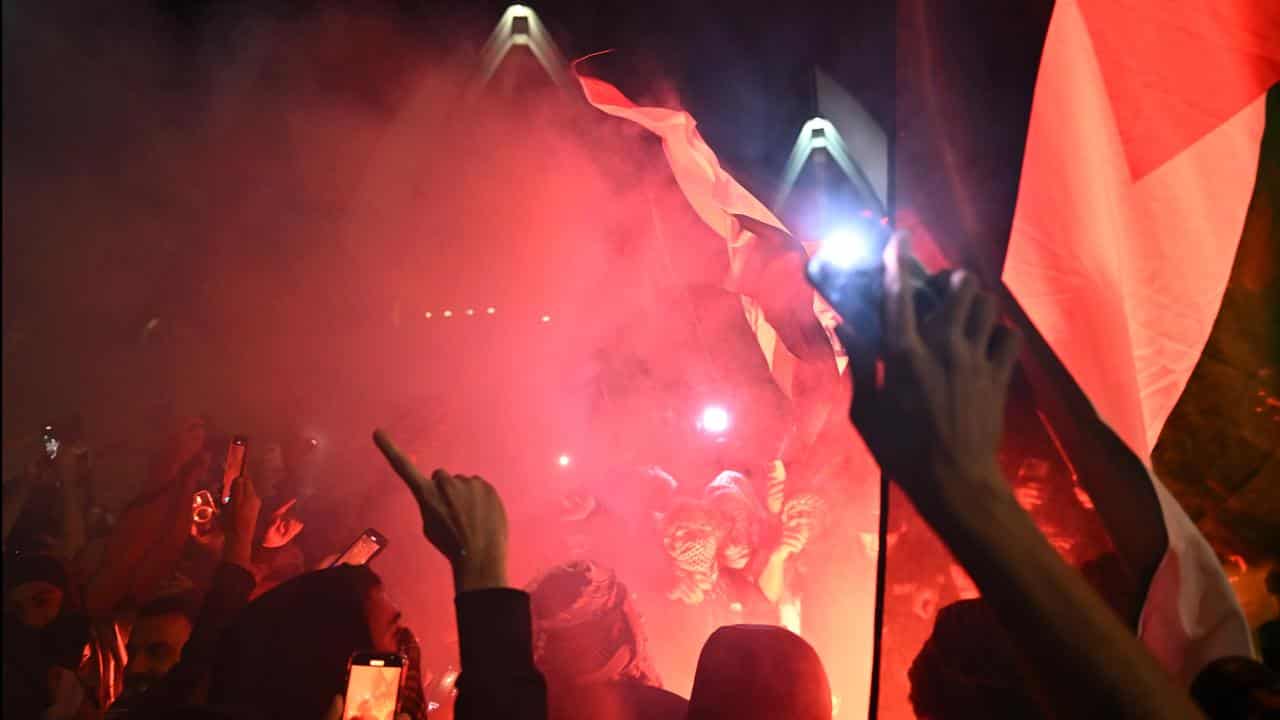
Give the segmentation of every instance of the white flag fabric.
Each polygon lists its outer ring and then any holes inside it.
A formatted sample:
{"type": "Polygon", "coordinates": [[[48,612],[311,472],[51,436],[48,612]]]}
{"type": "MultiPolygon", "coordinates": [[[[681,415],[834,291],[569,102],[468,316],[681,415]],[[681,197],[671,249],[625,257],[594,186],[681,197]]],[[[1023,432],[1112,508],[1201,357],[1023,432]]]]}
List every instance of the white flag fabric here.
{"type": "MultiPolygon", "coordinates": [[[[1002,279],[1093,404],[1099,415],[1149,467],[1152,448],[1204,349],[1222,301],[1253,190],[1264,122],[1266,91],[1280,75],[1280,4],[1221,0],[1057,0],[1050,24],[1037,81],[1011,238],[1002,279]]],[[[1148,589],[1138,632],[1147,646],[1172,674],[1185,682],[1216,656],[1251,654],[1251,636],[1240,607],[1210,546],[1161,483],[1151,475],[1168,537],[1168,549],[1148,589]]]]}

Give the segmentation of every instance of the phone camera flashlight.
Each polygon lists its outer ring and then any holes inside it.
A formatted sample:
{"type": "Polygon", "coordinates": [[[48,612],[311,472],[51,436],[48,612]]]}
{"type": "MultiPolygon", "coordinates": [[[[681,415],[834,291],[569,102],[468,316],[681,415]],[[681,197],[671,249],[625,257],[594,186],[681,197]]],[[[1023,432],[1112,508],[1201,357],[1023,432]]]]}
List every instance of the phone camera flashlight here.
{"type": "Polygon", "coordinates": [[[729,429],[731,422],[730,416],[727,410],[722,407],[713,405],[704,408],[698,422],[698,427],[705,432],[713,434],[719,434],[723,433],[729,429]]]}
{"type": "Polygon", "coordinates": [[[558,465],[563,468],[568,467],[571,463],[571,457],[566,454],[562,454],[558,456],[557,461],[558,465]]]}
{"type": "Polygon", "coordinates": [[[54,429],[52,425],[46,425],[43,429],[42,443],[46,454],[49,460],[55,459],[61,446],[61,442],[54,436],[54,429]]]}
{"type": "Polygon", "coordinates": [[[193,508],[193,521],[198,524],[207,524],[214,518],[214,510],[206,505],[198,505],[193,508]]]}
{"type": "Polygon", "coordinates": [[[848,271],[872,266],[877,262],[876,249],[870,236],[856,227],[844,226],[831,231],[821,241],[816,255],[817,259],[837,270],[848,271]]]}

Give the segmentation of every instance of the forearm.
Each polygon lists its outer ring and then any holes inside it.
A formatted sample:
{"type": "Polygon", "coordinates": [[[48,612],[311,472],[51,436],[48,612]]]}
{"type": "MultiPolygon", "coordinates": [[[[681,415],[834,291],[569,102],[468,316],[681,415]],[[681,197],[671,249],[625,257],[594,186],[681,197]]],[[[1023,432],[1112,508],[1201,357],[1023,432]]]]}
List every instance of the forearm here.
{"type": "Polygon", "coordinates": [[[131,595],[136,599],[144,599],[177,564],[189,533],[191,521],[190,497],[181,486],[176,485],[166,490],[163,495],[142,506],[133,508],[126,513],[110,543],[103,566],[90,584],[87,601],[92,611],[98,614],[112,612],[123,599],[131,595]]]}
{"type": "Polygon", "coordinates": [[[192,523],[190,493],[181,493],[169,507],[161,526],[161,531],[154,536],[150,547],[134,570],[132,593],[139,601],[145,602],[169,576],[176,569],[191,530],[192,523]]]}
{"type": "Polygon", "coordinates": [[[1144,596],[1148,585],[1167,549],[1167,538],[1162,513],[1144,463],[1101,419],[1087,397],[1015,301],[1006,293],[1006,305],[1024,328],[1027,341],[1021,364],[1055,441],[1070,462],[1081,485],[1090,496],[1118,554],[1133,576],[1137,598],[1144,596]]]}
{"type": "Polygon", "coordinates": [[[1033,680],[1059,717],[1158,718],[1200,718],[1185,692],[1178,688],[1120,620],[1074,569],[1065,564],[1009,494],[994,492],[988,497],[970,496],[944,504],[946,508],[921,511],[975,581],[1026,661],[1033,680]]]}
{"type": "Polygon", "coordinates": [[[462,669],[459,679],[455,715],[458,720],[476,720],[501,717],[516,720],[543,720],[546,716],[546,691],[544,679],[533,663],[531,619],[528,594],[508,588],[460,591],[455,600],[462,669]]]}
{"type": "Polygon", "coordinates": [[[776,606],[782,597],[785,581],[785,572],[787,553],[779,549],[773,552],[761,570],[757,583],[761,591],[769,602],[776,606]]]}
{"type": "Polygon", "coordinates": [[[86,603],[92,613],[99,616],[111,613],[132,588],[136,571],[142,566],[149,547],[157,542],[155,528],[169,521],[167,514],[174,505],[173,487],[143,502],[134,504],[127,508],[108,540],[102,564],[91,580],[86,593],[86,603]]]}

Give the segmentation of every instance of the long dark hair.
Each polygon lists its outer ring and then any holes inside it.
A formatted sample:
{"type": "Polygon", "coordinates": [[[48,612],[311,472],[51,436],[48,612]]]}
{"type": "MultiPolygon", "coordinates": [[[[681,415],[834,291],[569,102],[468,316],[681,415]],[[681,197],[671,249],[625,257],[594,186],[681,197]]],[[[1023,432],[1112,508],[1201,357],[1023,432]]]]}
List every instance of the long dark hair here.
{"type": "Polygon", "coordinates": [[[344,691],[347,660],[352,652],[370,649],[373,643],[364,606],[371,591],[382,584],[380,578],[366,567],[344,566],[301,575],[275,588],[250,604],[221,640],[212,673],[209,698],[212,703],[243,708],[265,718],[321,718],[335,697],[344,691]]]}

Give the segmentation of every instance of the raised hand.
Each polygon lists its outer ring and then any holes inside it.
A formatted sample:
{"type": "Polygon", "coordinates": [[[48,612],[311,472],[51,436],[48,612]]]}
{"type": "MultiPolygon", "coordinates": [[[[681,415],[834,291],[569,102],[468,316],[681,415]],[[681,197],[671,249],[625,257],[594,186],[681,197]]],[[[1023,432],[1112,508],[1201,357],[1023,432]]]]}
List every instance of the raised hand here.
{"type": "Polygon", "coordinates": [[[223,558],[225,562],[238,565],[246,569],[250,569],[253,536],[261,509],[262,503],[250,478],[244,474],[232,481],[231,490],[231,500],[224,512],[226,537],[223,549],[223,558]]]}
{"type": "Polygon", "coordinates": [[[905,236],[896,235],[886,251],[881,347],[868,346],[866,335],[842,326],[837,332],[849,351],[855,390],[850,416],[882,468],[901,485],[923,513],[945,498],[981,490],[1008,493],[994,461],[1002,429],[1006,395],[1012,371],[1021,344],[1018,332],[999,324],[996,299],[980,290],[974,276],[961,270],[951,274],[950,287],[941,307],[927,318],[918,320],[908,275],[910,259],[905,236]],[[878,373],[877,360],[883,363],[883,373],[878,373]]]}
{"type": "Polygon", "coordinates": [[[424,476],[382,430],[374,432],[374,441],[392,467],[410,489],[419,507],[424,535],[449,561],[452,567],[457,592],[507,586],[506,569],[508,533],[505,509],[495,489],[487,481],[477,476],[453,475],[441,469],[434,471],[430,478],[424,476]]]}
{"type": "Polygon", "coordinates": [[[270,525],[266,528],[262,544],[266,548],[280,548],[289,543],[304,529],[305,525],[293,512],[298,498],[293,498],[282,505],[272,513],[270,525]]]}
{"type": "Polygon", "coordinates": [[[801,526],[784,528],[779,544],[779,550],[783,552],[787,555],[792,555],[800,553],[808,544],[810,532],[806,527],[801,526]]]}

